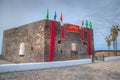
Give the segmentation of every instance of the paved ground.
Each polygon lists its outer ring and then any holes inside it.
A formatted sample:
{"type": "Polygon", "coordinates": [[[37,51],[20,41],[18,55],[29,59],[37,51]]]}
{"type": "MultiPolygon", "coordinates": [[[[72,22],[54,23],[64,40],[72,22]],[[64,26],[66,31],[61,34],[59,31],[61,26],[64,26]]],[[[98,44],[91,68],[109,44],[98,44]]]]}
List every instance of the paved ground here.
{"type": "Polygon", "coordinates": [[[91,64],[85,65],[91,67],[95,69],[99,69],[106,70],[114,72],[116,72],[120,73],[120,61],[112,61],[108,62],[104,62],[91,64]]]}
{"type": "Polygon", "coordinates": [[[19,72],[8,73],[0,74],[0,80],[120,80],[120,61],[112,61],[110,62],[103,62],[92,64],[82,65],[69,67],[57,68],[48,69],[40,70],[27,71],[19,72]]]}

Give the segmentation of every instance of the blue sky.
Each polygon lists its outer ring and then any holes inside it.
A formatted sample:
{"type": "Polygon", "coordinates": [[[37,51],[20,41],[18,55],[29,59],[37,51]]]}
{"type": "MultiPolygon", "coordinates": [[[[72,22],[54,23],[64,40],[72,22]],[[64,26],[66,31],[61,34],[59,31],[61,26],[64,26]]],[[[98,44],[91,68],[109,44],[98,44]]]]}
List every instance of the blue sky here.
{"type": "MultiPolygon", "coordinates": [[[[8,29],[33,22],[43,19],[45,19],[46,14],[46,10],[47,8],[49,9],[50,19],[53,19],[54,13],[56,10],[57,14],[57,21],[59,21],[59,17],[61,12],[63,13],[63,19],[64,23],[71,23],[79,25],[81,25],[82,20],[92,20],[94,33],[94,38],[95,50],[106,50],[107,48],[105,40],[105,37],[109,35],[110,33],[110,29],[112,25],[120,25],[120,0],[0,0],[0,38],[0,53],[2,48],[2,43],[3,31],[7,29],[8,29]]],[[[120,51],[120,33],[119,31],[118,42],[118,48],[120,51]]],[[[111,44],[111,49],[113,49],[112,46],[111,44]]]]}

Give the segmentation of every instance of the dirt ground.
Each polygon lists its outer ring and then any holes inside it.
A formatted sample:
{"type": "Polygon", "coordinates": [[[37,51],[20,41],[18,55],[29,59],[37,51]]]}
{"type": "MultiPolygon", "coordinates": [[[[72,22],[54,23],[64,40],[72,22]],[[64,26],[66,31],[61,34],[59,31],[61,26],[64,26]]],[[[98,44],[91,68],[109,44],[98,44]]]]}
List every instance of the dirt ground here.
{"type": "Polygon", "coordinates": [[[69,67],[55,68],[48,69],[38,70],[24,71],[20,72],[4,73],[0,74],[0,80],[120,80],[120,61],[112,61],[108,62],[103,62],[91,64],[83,65],[73,66],[69,67]]]}

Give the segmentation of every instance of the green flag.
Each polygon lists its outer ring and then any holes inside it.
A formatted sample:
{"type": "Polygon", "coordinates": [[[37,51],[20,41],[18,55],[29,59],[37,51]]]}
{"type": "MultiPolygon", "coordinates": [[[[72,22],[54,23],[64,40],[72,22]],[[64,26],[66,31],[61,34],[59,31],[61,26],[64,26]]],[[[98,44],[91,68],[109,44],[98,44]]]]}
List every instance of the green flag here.
{"type": "Polygon", "coordinates": [[[92,22],[90,20],[89,25],[89,26],[92,30],[92,22]]]}
{"type": "Polygon", "coordinates": [[[49,20],[49,12],[47,8],[46,19],[49,20]]]}

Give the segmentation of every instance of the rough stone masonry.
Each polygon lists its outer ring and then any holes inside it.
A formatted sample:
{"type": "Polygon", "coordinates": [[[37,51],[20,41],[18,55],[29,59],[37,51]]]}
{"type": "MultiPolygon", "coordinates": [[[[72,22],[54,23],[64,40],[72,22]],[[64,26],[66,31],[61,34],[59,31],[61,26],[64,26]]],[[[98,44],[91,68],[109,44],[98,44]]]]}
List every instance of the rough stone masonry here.
{"type": "MultiPolygon", "coordinates": [[[[35,22],[18,27],[7,30],[4,31],[3,39],[2,56],[3,59],[12,62],[19,63],[36,62],[48,62],[49,53],[50,43],[50,20],[41,20],[36,22],[35,22]],[[23,56],[19,55],[20,44],[23,43],[25,44],[25,52],[23,56]]],[[[65,39],[61,39],[61,26],[60,22],[56,22],[56,26],[55,43],[54,52],[53,61],[71,60],[74,59],[82,59],[89,58],[88,54],[87,39],[87,33],[85,28],[84,31],[84,35],[85,39],[84,42],[80,40],[80,33],[68,32],[67,29],[67,24],[64,24],[65,28],[65,39]],[[76,51],[72,51],[71,48],[72,47],[71,45],[73,42],[76,46],[76,51]]],[[[91,34],[92,40],[91,38],[92,44],[92,52],[94,52],[93,34],[93,30],[91,30],[91,34]]]]}

